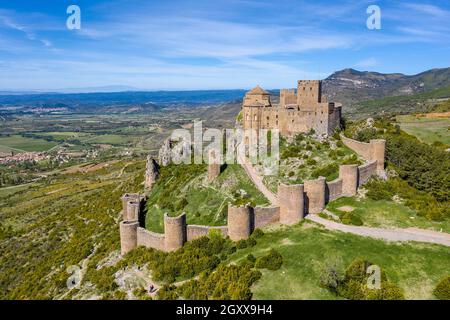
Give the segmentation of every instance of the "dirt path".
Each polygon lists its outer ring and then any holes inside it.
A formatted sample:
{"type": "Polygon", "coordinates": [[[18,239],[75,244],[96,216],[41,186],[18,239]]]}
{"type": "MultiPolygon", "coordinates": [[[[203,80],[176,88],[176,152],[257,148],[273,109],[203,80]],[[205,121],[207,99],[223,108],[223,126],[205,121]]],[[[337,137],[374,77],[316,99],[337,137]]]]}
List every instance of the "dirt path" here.
{"type": "Polygon", "coordinates": [[[413,241],[431,243],[439,244],[447,246],[450,246],[450,234],[447,233],[421,229],[417,228],[413,228],[399,229],[400,228],[390,229],[378,228],[359,226],[347,225],[322,218],[314,214],[309,214],[305,219],[315,222],[323,226],[329,230],[335,230],[367,237],[391,241],[413,241]]]}
{"type": "Polygon", "coordinates": [[[278,204],[278,200],[277,196],[268,189],[264,184],[262,179],[251,164],[248,161],[245,157],[239,157],[239,162],[242,166],[259,191],[270,201],[272,205],[276,205],[278,204]]]}
{"type": "MultiPolygon", "coordinates": [[[[450,246],[450,234],[443,232],[439,232],[430,230],[426,230],[418,228],[413,228],[399,229],[401,228],[391,229],[378,228],[359,226],[347,225],[322,218],[315,214],[309,214],[304,218],[317,223],[329,230],[336,230],[376,239],[380,239],[390,241],[413,241],[439,244],[447,246],[450,246]]],[[[255,185],[266,197],[274,205],[278,205],[278,199],[271,191],[267,189],[263,183],[261,178],[251,164],[245,159],[240,159],[241,164],[255,185]]]]}

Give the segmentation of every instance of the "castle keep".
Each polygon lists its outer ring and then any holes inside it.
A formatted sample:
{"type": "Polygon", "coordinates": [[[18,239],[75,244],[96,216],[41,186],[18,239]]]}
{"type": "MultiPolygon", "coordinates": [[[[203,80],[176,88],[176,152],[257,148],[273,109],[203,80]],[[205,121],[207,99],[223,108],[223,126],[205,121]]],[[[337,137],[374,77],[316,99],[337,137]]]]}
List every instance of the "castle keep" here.
{"type": "Polygon", "coordinates": [[[242,111],[243,129],[278,129],[282,135],[294,135],[298,133],[304,133],[309,132],[312,128],[318,135],[331,135],[336,127],[339,127],[341,119],[341,106],[333,102],[327,102],[325,97],[322,96],[322,83],[318,80],[299,80],[297,84],[297,89],[284,89],[280,90],[280,101],[278,105],[272,103],[268,92],[258,86],[247,92],[243,100],[242,111]]]}

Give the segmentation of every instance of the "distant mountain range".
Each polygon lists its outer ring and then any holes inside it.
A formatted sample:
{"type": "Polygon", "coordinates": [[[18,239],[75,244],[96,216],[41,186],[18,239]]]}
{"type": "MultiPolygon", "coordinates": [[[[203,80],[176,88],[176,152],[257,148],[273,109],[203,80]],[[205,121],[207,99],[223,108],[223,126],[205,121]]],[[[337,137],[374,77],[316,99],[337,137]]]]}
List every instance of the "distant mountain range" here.
{"type": "MultiPolygon", "coordinates": [[[[8,114],[15,113],[59,113],[63,112],[76,113],[147,113],[167,108],[190,107],[220,105],[223,110],[224,104],[233,105],[234,110],[247,90],[208,90],[186,91],[134,91],[131,87],[109,86],[108,87],[67,89],[66,93],[18,92],[0,92],[0,112],[8,114]],[[93,91],[86,93],[67,93],[76,90],[93,91]],[[112,92],[101,92],[110,90],[112,92]]],[[[352,69],[345,69],[334,73],[323,81],[323,91],[330,101],[343,103],[345,113],[355,114],[359,112],[365,115],[375,113],[380,110],[389,109],[389,112],[404,111],[424,110],[424,106],[414,107],[428,99],[450,98],[450,68],[429,70],[415,75],[406,75],[398,73],[386,74],[375,72],[359,71],[352,69]],[[392,96],[394,99],[385,99],[392,96]]],[[[278,90],[270,90],[275,102],[278,100],[278,90]]]]}
{"type": "Polygon", "coordinates": [[[325,95],[332,101],[340,102],[348,106],[356,104],[362,101],[382,98],[389,96],[400,96],[411,95],[431,91],[438,88],[450,86],[450,68],[445,68],[441,69],[433,69],[414,75],[406,75],[398,73],[388,74],[373,72],[363,72],[352,69],[345,69],[334,73],[328,77],[323,82],[323,90],[325,95]]]}

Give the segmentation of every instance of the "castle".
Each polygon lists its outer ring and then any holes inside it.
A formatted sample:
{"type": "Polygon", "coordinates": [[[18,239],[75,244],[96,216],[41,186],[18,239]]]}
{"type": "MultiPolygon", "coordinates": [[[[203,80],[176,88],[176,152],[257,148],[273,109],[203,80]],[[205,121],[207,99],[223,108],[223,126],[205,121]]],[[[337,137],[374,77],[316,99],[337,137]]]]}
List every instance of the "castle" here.
{"type": "Polygon", "coordinates": [[[298,80],[297,89],[280,89],[280,100],[278,105],[272,104],[269,93],[258,86],[247,92],[243,100],[242,113],[243,129],[278,129],[283,136],[294,135],[298,133],[304,133],[314,130],[316,134],[327,136],[332,134],[335,128],[339,127],[341,122],[341,106],[333,102],[327,102],[325,97],[322,96],[322,82],[318,80],[298,80]]]}
{"type": "MultiPolygon", "coordinates": [[[[138,246],[143,246],[164,251],[173,251],[182,247],[185,242],[207,235],[212,230],[217,230],[234,241],[247,239],[256,228],[261,228],[274,223],[289,225],[299,223],[307,214],[317,214],[323,211],[327,203],[340,197],[356,195],[358,188],[368,181],[372,175],[384,174],[385,148],[385,140],[375,139],[367,143],[356,141],[341,135],[342,142],[365,160],[364,165],[339,165],[339,178],[328,182],[323,176],[313,180],[305,180],[303,184],[290,185],[278,184],[277,195],[271,194],[271,206],[228,206],[227,225],[219,226],[188,225],[185,213],[177,217],[164,216],[164,233],[155,233],[146,229],[142,217],[142,207],[146,197],[139,194],[127,194],[122,197],[123,205],[123,220],[120,224],[121,253],[124,254],[138,246]]],[[[295,90],[281,90],[279,106],[271,106],[269,94],[260,87],[254,88],[245,95],[243,103],[243,129],[279,129],[282,135],[291,135],[310,131],[312,128],[319,135],[329,135],[340,125],[341,107],[322,101],[320,81],[298,81],[297,95],[295,90]]],[[[148,157],[145,181],[146,190],[148,193],[159,177],[159,165],[165,166],[170,162],[165,152],[160,152],[159,164],[151,156],[148,157]]],[[[209,162],[207,179],[210,183],[220,175],[220,165],[209,162]]],[[[164,151],[170,147],[170,141],[166,141],[161,150],[164,151]]]]}

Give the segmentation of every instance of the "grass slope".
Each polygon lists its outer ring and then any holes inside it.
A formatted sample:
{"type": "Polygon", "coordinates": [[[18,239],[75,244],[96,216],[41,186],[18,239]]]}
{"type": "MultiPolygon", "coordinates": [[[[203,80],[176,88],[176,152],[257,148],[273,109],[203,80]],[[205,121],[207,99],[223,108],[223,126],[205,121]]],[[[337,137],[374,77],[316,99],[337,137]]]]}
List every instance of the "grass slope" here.
{"type": "Polygon", "coordinates": [[[405,115],[401,116],[397,116],[396,119],[400,125],[401,129],[410,134],[415,136],[423,142],[431,144],[435,142],[442,142],[443,144],[450,145],[450,118],[428,118],[411,115],[405,115]]]}
{"type": "Polygon", "coordinates": [[[365,226],[388,228],[395,227],[403,228],[414,227],[438,231],[442,231],[450,233],[450,221],[446,220],[442,221],[433,221],[417,214],[417,212],[409,208],[403,204],[384,200],[377,201],[366,198],[367,199],[359,199],[352,197],[343,197],[331,202],[327,206],[328,210],[341,216],[344,212],[338,209],[344,206],[349,206],[354,208],[353,213],[359,216],[365,226]]]}
{"type": "Polygon", "coordinates": [[[94,172],[84,173],[63,174],[49,178],[42,182],[17,187],[0,189],[0,264],[0,299],[52,299],[64,296],[68,291],[66,284],[69,274],[65,271],[69,266],[76,265],[88,273],[95,269],[99,262],[120,246],[118,227],[119,215],[121,208],[121,195],[126,192],[135,192],[141,189],[144,161],[131,163],[127,167],[125,162],[119,162],[94,172]]]}
{"type": "Polygon", "coordinates": [[[305,222],[291,227],[274,227],[260,239],[255,247],[238,251],[229,261],[238,262],[251,252],[256,257],[266,254],[272,247],[280,252],[283,257],[283,266],[277,271],[263,271],[263,277],[251,288],[255,299],[338,299],[334,295],[319,286],[320,281],[321,269],[330,257],[339,257],[346,266],[357,258],[365,258],[378,265],[387,273],[388,279],[400,286],[403,290],[407,299],[433,299],[432,290],[441,278],[448,274],[448,268],[450,264],[450,255],[447,247],[414,243],[402,244],[390,243],[338,232],[331,232],[305,222]]]}
{"type": "Polygon", "coordinates": [[[187,223],[191,224],[212,225],[226,225],[227,203],[251,203],[255,205],[263,205],[268,203],[264,196],[257,190],[240,165],[234,164],[226,167],[217,179],[212,182],[207,182],[207,165],[171,165],[161,168],[161,174],[160,178],[151,191],[147,204],[145,218],[146,228],[152,231],[159,232],[164,232],[163,216],[166,212],[171,216],[176,216],[185,211],[187,218],[187,223]]]}

